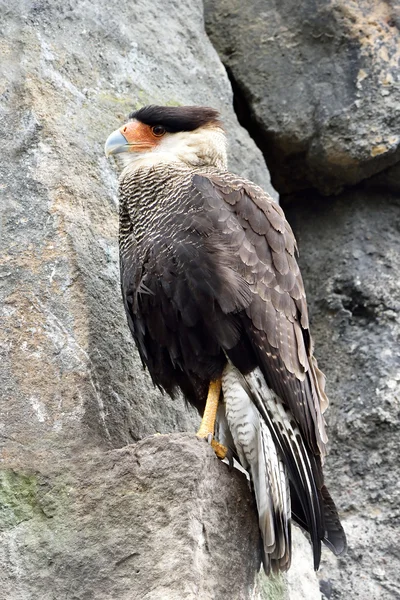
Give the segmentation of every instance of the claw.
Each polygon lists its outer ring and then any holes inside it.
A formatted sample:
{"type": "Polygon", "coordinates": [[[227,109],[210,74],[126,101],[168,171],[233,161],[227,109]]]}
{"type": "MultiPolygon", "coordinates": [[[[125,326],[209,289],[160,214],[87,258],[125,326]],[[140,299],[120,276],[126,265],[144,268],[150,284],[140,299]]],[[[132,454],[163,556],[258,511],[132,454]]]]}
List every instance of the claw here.
{"type": "MultiPolygon", "coordinates": [[[[230,456],[230,450],[222,444],[215,440],[211,433],[206,436],[201,436],[197,433],[197,438],[206,440],[207,442],[213,449],[218,458],[223,459],[230,456]]],[[[229,464],[231,464],[231,460],[229,457],[229,464]]],[[[233,463],[233,455],[232,457],[232,465],[233,463]]]]}
{"type": "Polygon", "coordinates": [[[211,440],[211,445],[214,451],[218,458],[222,460],[227,457],[229,451],[227,447],[218,442],[214,439],[211,440]]]}

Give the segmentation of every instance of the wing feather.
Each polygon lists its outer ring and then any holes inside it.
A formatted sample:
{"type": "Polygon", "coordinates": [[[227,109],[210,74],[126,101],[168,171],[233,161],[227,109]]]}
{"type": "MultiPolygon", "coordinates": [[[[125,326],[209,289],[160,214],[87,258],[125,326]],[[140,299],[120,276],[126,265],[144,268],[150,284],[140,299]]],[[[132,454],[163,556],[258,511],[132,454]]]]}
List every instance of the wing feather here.
{"type": "Polygon", "coordinates": [[[214,174],[206,176],[195,175],[192,183],[209,205],[217,206],[216,197],[220,202],[220,211],[230,209],[232,215],[225,220],[221,227],[222,234],[226,235],[237,258],[236,267],[248,284],[253,294],[253,299],[245,311],[253,326],[250,337],[258,358],[259,364],[268,382],[291,410],[298,425],[314,452],[324,455],[326,435],[321,407],[325,408],[327,400],[323,388],[323,381],[317,373],[308,327],[308,316],[303,283],[295,256],[296,241],[280,207],[260,188],[249,182],[230,175],[224,176],[214,174]],[[273,350],[269,357],[264,344],[265,336],[273,350]],[[293,386],[292,375],[296,376],[297,384],[293,386]]]}
{"type": "MultiPolygon", "coordinates": [[[[279,206],[257,186],[230,174],[211,171],[191,176],[180,189],[178,210],[161,212],[160,226],[149,230],[141,240],[140,249],[126,236],[121,253],[121,285],[128,321],[143,362],[148,368],[154,382],[172,395],[178,386],[201,412],[208,380],[221,376],[228,356],[245,376],[250,396],[258,410],[258,455],[265,457],[258,465],[253,464],[253,479],[263,483],[256,492],[259,505],[270,507],[262,513],[265,546],[273,567],[287,568],[290,561],[290,506],[285,468],[294,490],[296,517],[310,532],[313,541],[315,565],[319,562],[321,539],[325,537],[324,522],[332,528],[325,541],[337,550],[343,543],[344,536],[333,503],[324,491],[320,458],[324,457],[326,438],[323,412],[327,404],[322,373],[318,369],[308,328],[307,308],[303,284],[295,256],[297,250],[294,236],[279,206]],[[265,383],[261,392],[250,376],[257,366],[265,383]],[[273,391],[280,404],[268,398],[265,388],[273,391]]],[[[251,453],[240,457],[251,463],[251,453]]]]}
{"type": "MultiPolygon", "coordinates": [[[[260,371],[260,377],[274,393],[267,394],[254,379],[255,371],[245,374],[249,395],[256,404],[288,470],[296,505],[297,519],[310,533],[313,545],[315,568],[319,565],[322,540],[339,554],[345,546],[345,535],[340,525],[336,510],[330,515],[331,505],[324,492],[321,462],[324,456],[327,438],[322,414],[328,403],[324,390],[324,378],[317,365],[308,326],[308,316],[304,287],[295,255],[297,248],[295,238],[279,206],[257,186],[228,174],[223,176],[213,174],[206,177],[195,176],[193,181],[196,188],[209,196],[220,197],[221,207],[231,209],[232,217],[224,220],[221,230],[229,242],[236,257],[236,269],[247,282],[253,295],[252,300],[241,314],[242,330],[249,340],[260,371]]],[[[290,557],[276,553],[277,539],[272,536],[271,524],[268,520],[259,525],[264,531],[264,543],[269,554],[272,566],[277,558],[287,565],[290,557]]],[[[269,483],[269,501],[273,505],[280,500],[272,493],[282,494],[281,487],[276,487],[276,465],[272,469],[273,459],[268,458],[265,466],[269,483]]],[[[235,353],[227,351],[228,355],[240,371],[240,361],[235,353]]],[[[267,434],[262,438],[264,455],[268,455],[269,442],[267,434]]],[[[262,491],[255,488],[258,506],[263,500],[262,491]]],[[[259,472],[252,477],[259,482],[263,477],[259,472]]],[[[290,548],[288,533],[284,548],[290,548]]],[[[271,514],[277,516],[270,505],[271,514]]]]}

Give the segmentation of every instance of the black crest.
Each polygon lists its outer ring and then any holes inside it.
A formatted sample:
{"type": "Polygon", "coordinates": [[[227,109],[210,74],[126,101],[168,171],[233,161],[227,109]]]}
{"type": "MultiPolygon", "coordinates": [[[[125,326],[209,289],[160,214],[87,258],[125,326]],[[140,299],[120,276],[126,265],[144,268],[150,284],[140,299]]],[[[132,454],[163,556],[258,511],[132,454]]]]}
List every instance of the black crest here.
{"type": "Polygon", "coordinates": [[[209,107],[191,106],[171,107],[165,106],[149,105],[131,113],[128,118],[137,120],[149,126],[162,125],[167,132],[174,133],[185,131],[192,131],[200,127],[210,124],[221,126],[220,117],[219,113],[214,109],[209,107]]]}

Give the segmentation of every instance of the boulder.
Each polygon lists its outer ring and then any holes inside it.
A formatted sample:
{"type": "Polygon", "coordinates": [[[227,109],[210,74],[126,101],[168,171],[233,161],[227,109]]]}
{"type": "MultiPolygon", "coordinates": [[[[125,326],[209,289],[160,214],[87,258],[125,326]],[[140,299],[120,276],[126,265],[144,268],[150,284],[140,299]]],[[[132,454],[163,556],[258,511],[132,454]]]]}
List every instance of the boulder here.
{"type": "Polygon", "coordinates": [[[90,453],[52,465],[48,460],[35,464],[36,470],[23,473],[11,469],[1,471],[2,492],[0,498],[5,509],[0,524],[1,538],[0,563],[8,569],[2,576],[2,597],[7,599],[52,600],[63,598],[78,600],[131,600],[135,599],[158,600],[212,600],[232,597],[236,600],[246,600],[252,596],[259,562],[259,530],[251,492],[245,476],[221,463],[206,443],[189,434],[151,436],[134,445],[101,453],[90,453]]]}
{"type": "Polygon", "coordinates": [[[400,596],[398,547],[399,491],[398,437],[399,401],[400,267],[398,257],[400,252],[399,87],[399,3],[388,1],[297,3],[289,1],[279,3],[206,0],[207,30],[229,72],[234,89],[236,111],[264,153],[276,188],[281,191],[284,209],[298,239],[301,269],[305,283],[318,362],[327,376],[327,392],[331,402],[326,415],[330,450],[325,467],[327,484],[339,508],[348,538],[348,552],[339,559],[324,551],[319,578],[324,600],[366,599],[393,600],[400,596]]]}
{"type": "Polygon", "coordinates": [[[313,188],[326,195],[337,193],[345,186],[353,185],[398,163],[400,159],[400,89],[398,85],[400,74],[399,60],[400,56],[400,16],[398,3],[384,0],[332,0],[323,2],[286,0],[278,3],[254,0],[244,3],[239,0],[205,0],[207,30],[230,74],[234,87],[238,114],[264,153],[276,189],[282,194],[313,188]]]}

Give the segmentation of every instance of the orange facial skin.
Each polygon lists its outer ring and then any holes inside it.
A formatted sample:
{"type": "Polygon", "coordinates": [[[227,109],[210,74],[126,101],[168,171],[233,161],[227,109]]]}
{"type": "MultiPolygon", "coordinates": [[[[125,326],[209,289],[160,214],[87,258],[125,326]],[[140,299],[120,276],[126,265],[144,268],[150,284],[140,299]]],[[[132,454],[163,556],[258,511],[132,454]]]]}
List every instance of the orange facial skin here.
{"type": "Polygon", "coordinates": [[[149,151],[155,148],[159,143],[165,132],[160,126],[152,127],[135,120],[122,126],[119,131],[124,137],[129,145],[129,152],[138,152],[149,151]],[[159,131],[159,133],[154,133],[154,130],[159,131]]]}

